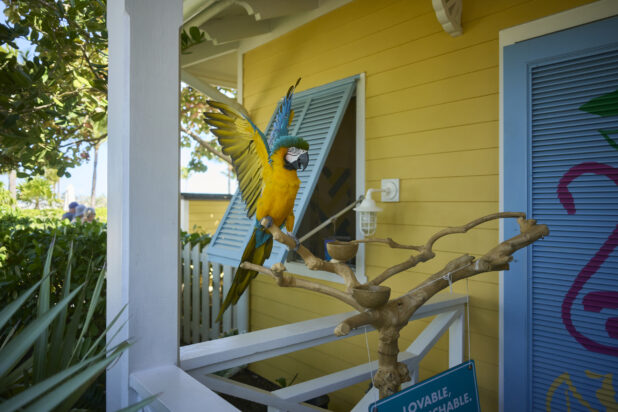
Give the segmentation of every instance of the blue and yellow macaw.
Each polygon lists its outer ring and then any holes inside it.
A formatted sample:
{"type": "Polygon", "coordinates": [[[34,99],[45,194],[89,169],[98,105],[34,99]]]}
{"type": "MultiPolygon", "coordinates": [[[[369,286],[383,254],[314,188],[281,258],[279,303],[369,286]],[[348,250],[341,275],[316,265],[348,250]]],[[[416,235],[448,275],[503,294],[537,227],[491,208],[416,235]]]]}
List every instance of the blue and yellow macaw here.
{"type": "MultiPolygon", "coordinates": [[[[248,218],[255,215],[255,229],[242,255],[241,262],[250,262],[261,266],[270,255],[273,244],[272,236],[259,223],[265,218],[271,223],[281,227],[285,224],[287,231],[291,232],[294,226],[293,206],[300,183],[297,173],[298,168],[306,168],[309,161],[308,152],[309,144],[301,138],[288,135],[288,128],[294,115],[291,107],[292,97],[297,84],[290,87],[276,115],[269,141],[254,123],[247,117],[228,105],[210,100],[209,105],[215,108],[220,112],[205,113],[206,122],[211,127],[210,131],[216,135],[224,153],[230,156],[237,175],[241,197],[245,201],[248,218]]],[[[256,271],[238,268],[229,291],[217,316],[218,322],[229,305],[236,303],[251,281],[257,275],[256,271]]]]}

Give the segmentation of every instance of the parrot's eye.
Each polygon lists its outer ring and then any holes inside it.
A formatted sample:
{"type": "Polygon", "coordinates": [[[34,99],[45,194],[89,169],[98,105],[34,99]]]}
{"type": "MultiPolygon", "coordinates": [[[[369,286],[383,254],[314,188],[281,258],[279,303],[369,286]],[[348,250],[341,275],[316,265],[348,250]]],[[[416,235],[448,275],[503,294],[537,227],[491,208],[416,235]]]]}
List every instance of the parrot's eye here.
{"type": "Polygon", "coordinates": [[[302,155],[303,150],[296,147],[289,147],[287,151],[287,156],[299,156],[301,153],[302,155]]]}

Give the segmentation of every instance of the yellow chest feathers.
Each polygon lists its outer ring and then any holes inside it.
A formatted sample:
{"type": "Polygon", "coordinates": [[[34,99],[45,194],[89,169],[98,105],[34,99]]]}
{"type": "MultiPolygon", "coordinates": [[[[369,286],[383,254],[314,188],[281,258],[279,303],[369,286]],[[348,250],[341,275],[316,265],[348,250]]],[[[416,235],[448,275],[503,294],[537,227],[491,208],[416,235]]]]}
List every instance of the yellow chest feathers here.
{"type": "Polygon", "coordinates": [[[278,226],[282,225],[287,217],[292,213],[295,199],[300,185],[300,181],[295,170],[288,170],[283,167],[284,162],[283,157],[286,149],[282,148],[271,156],[273,160],[272,167],[263,177],[264,181],[264,186],[260,199],[258,199],[256,216],[259,221],[266,216],[271,216],[274,224],[278,226]]]}

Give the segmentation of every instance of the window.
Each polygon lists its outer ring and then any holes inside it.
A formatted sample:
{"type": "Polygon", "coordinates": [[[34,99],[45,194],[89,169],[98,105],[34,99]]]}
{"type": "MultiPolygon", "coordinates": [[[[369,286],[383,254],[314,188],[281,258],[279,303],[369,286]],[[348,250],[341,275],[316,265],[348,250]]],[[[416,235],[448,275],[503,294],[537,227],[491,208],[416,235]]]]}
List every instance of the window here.
{"type": "MultiPolygon", "coordinates": [[[[343,117],[329,154],[318,178],[317,184],[309,201],[308,208],[300,222],[298,233],[299,238],[303,236],[356,200],[356,97],[352,97],[343,117]]],[[[333,240],[341,240],[348,241],[356,238],[356,217],[354,211],[349,211],[302,243],[319,258],[328,259],[326,248],[326,242],[333,240]]],[[[293,251],[287,254],[286,265],[291,272],[311,276],[315,274],[305,268],[300,257],[293,251]]],[[[330,279],[333,275],[329,273],[320,273],[318,277],[330,279]]],[[[356,258],[349,262],[352,266],[356,266],[356,258]]]]}
{"type": "MultiPolygon", "coordinates": [[[[364,166],[364,139],[356,125],[357,99],[353,98],[359,75],[295,94],[293,102],[295,114],[290,130],[292,134],[305,138],[310,144],[310,163],[306,170],[298,172],[301,183],[294,208],[297,223],[293,231],[296,236],[301,236],[316,225],[317,220],[321,222],[356,199],[364,191],[364,174],[358,175],[364,166]],[[330,193],[336,194],[332,202],[324,200],[330,193]]],[[[208,248],[210,261],[238,267],[244,246],[252,233],[254,221],[246,217],[244,203],[236,192],[208,248]]],[[[338,220],[334,234],[356,239],[355,214],[351,212],[338,220]]],[[[325,229],[310,239],[307,245],[317,256],[323,257],[324,238],[333,234],[332,227],[325,229]]],[[[309,271],[301,264],[296,264],[292,261],[286,264],[290,272],[339,281],[336,275],[309,271]]],[[[265,263],[265,267],[286,260],[287,248],[275,242],[270,258],[265,263]]],[[[356,264],[359,268],[359,278],[364,279],[362,257],[358,255],[356,264]]],[[[272,118],[265,134],[270,133],[272,118]]],[[[359,248],[360,255],[364,248],[359,248]]]]}

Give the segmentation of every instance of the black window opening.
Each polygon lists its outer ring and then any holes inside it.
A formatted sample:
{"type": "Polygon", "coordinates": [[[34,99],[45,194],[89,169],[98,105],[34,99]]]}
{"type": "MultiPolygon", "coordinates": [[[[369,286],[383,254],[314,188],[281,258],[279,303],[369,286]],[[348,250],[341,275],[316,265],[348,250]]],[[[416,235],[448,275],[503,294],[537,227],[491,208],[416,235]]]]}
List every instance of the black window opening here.
{"type": "MultiPolygon", "coordinates": [[[[353,96],[348,105],[321,173],[297,232],[298,239],[302,237],[353,202],[356,198],[356,97],[353,96]]],[[[354,210],[350,210],[302,243],[307,248],[316,256],[325,260],[329,260],[326,248],[326,242],[334,240],[341,240],[345,241],[354,240],[356,236],[356,219],[354,210]]],[[[286,261],[302,263],[302,258],[293,251],[289,251],[286,261]]],[[[347,262],[355,268],[355,258],[347,262]]]]}

